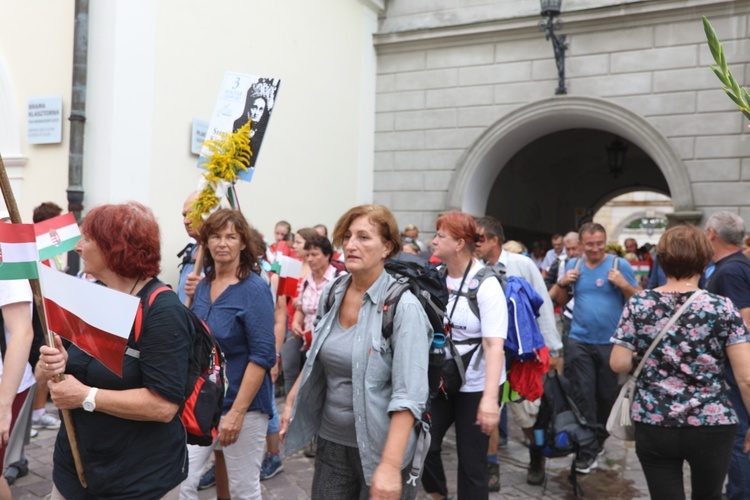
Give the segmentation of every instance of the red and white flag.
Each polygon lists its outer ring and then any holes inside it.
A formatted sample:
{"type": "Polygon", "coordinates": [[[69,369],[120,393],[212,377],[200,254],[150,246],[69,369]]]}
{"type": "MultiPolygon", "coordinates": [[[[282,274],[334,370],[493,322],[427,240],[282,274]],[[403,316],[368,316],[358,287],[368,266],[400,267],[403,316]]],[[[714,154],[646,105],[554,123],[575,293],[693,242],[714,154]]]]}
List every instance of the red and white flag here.
{"type": "Polygon", "coordinates": [[[279,252],[274,263],[271,270],[275,272],[279,275],[279,283],[277,289],[277,295],[285,295],[292,298],[297,297],[298,293],[299,279],[301,274],[302,264],[301,260],[286,256],[279,252]]]}
{"type": "Polygon", "coordinates": [[[118,376],[122,376],[122,366],[127,343],[139,304],[139,298],[79,279],[37,263],[38,270],[44,301],[44,307],[49,330],[68,340],[99,361],[118,376]]]}

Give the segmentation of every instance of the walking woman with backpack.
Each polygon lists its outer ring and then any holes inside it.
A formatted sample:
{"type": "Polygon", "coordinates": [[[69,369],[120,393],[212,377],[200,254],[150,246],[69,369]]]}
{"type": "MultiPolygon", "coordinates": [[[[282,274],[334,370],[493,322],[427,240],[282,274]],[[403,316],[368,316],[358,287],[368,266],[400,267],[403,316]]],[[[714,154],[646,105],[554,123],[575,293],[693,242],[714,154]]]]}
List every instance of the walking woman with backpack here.
{"type": "MultiPolygon", "coordinates": [[[[58,408],[70,410],[88,486],[84,488],[79,481],[65,424],[61,426],[54,449],[51,499],[98,498],[178,498],[180,483],[185,479],[187,456],[185,430],[178,411],[184,402],[190,355],[195,332],[187,311],[174,292],[157,295],[144,320],[138,341],[132,329],[127,347],[140,351],[140,357],[125,356],[120,377],[73,344],[63,347],[60,338],[56,336],[56,348],[41,346],[40,365],[48,378],[65,373],[64,381],[48,383],[53,401],[58,408]]],[[[111,289],[142,298],[153,288],[163,285],[155,278],[160,272],[160,247],[159,228],[152,212],[141,204],[133,202],[117,205],[103,205],[90,210],[81,227],[82,238],[74,248],[83,260],[83,271],[111,289]]]]}
{"type": "Polygon", "coordinates": [[[352,208],[338,220],[333,233],[334,245],[343,247],[348,274],[339,278],[323,291],[320,308],[332,292],[332,302],[315,328],[309,354],[302,372],[288,396],[282,417],[281,432],[285,436],[285,453],[291,453],[303,447],[317,435],[318,443],[311,495],[312,499],[412,499],[416,497],[416,475],[409,481],[417,440],[415,424],[421,417],[428,399],[428,353],[433,334],[425,311],[411,291],[404,292],[396,306],[392,335],[387,338],[383,335],[382,311],[385,294],[396,281],[385,269],[385,260],[402,250],[397,223],[391,212],[384,206],[365,205],[352,208]]]}
{"type": "Polygon", "coordinates": [[[462,212],[450,212],[439,217],[436,224],[437,233],[433,241],[434,255],[445,264],[447,287],[449,291],[446,319],[446,332],[456,349],[446,349],[446,367],[443,371],[444,390],[431,399],[432,425],[431,431],[432,441],[425,465],[423,487],[436,499],[444,499],[448,493],[446,478],[440,453],[443,438],[450,426],[455,423],[458,458],[458,474],[457,489],[458,499],[482,500],[489,497],[486,458],[490,434],[498,425],[500,412],[499,401],[499,386],[505,379],[503,346],[508,324],[506,301],[498,279],[485,279],[480,283],[474,276],[485,266],[473,257],[477,232],[474,218],[462,212]],[[467,294],[478,286],[477,301],[480,318],[472,312],[467,294]],[[459,358],[465,369],[465,378],[460,377],[460,371],[445,369],[457,364],[459,358]]]}

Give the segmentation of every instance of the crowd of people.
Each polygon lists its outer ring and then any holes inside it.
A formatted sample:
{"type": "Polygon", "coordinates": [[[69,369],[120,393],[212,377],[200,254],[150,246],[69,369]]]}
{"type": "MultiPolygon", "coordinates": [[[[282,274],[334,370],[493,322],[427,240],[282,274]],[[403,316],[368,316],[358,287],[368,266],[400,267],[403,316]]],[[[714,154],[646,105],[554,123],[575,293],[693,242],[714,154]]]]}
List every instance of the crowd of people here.
{"type": "MultiPolygon", "coordinates": [[[[535,328],[545,347],[535,352],[542,371],[534,375],[540,387],[549,369],[569,379],[574,402],[597,436],[573,458],[577,474],[593,473],[609,437],[605,425],[620,388],[618,373],[629,373],[646,357],[629,413],[635,424],[635,449],[653,498],[684,498],[683,463],[689,463],[693,498],[718,498],[742,498],[750,488],[748,414],[750,400],[750,260],[744,253],[745,225],[735,213],[717,212],[708,217],[704,230],[673,221],[654,249],[640,248],[629,238],[622,254],[608,248],[606,229],[597,223],[584,223],[577,232],[552,235],[549,252],[537,242],[528,253],[520,242],[506,241],[500,220],[450,211],[438,217],[430,246],[420,240],[417,226],[399,227],[388,207],[361,205],[342,214],[330,236],[325,225],[295,229],[288,221],[277,222],[270,246],[238,210],[220,209],[199,223],[186,218],[195,193],[182,206],[185,229],[192,242],[182,251],[177,293],[159,294],[143,320],[142,334],[130,337],[121,378],[88,354],[57,337],[55,347],[41,346],[39,359],[28,360],[33,337],[31,291],[24,282],[0,281],[0,299],[6,338],[0,382],[0,433],[3,458],[23,473],[23,442],[32,427],[59,428],[54,454],[52,498],[198,498],[198,490],[215,485],[218,498],[260,498],[260,482],[283,472],[283,455],[301,450],[314,459],[312,498],[414,499],[420,486],[434,498],[482,499],[502,487],[497,453],[504,434],[502,412],[508,412],[529,443],[528,485],[545,484],[545,459],[533,433],[541,398],[506,398],[513,359],[505,349],[509,330],[535,328]],[[217,440],[209,446],[186,445],[181,417],[194,328],[184,304],[209,327],[226,358],[227,388],[217,440]],[[382,317],[385,302],[396,280],[385,268],[390,259],[405,259],[425,267],[437,266],[448,298],[445,305],[446,365],[458,366],[459,378],[432,394],[427,375],[435,332],[418,297],[408,290],[400,296],[387,336],[382,317]],[[525,322],[509,317],[503,278],[520,278],[539,298],[533,314],[525,322]],[[444,437],[450,426],[456,427],[457,491],[451,493],[442,459],[444,437]],[[88,484],[80,482],[66,423],[45,411],[46,387],[56,407],[68,411],[88,484]],[[282,287],[273,262],[282,256],[302,261],[297,287],[282,287]],[[425,413],[432,415],[428,442],[420,438],[425,413]],[[632,262],[648,265],[647,279],[637,280],[632,262]],[[275,404],[280,394],[287,397],[281,415],[275,404]],[[672,317],[690,299],[689,307],[665,328],[672,317]]],[[[77,247],[87,279],[143,299],[158,284],[161,265],[159,227],[150,209],[133,202],[94,208],[85,217],[77,247]]],[[[0,499],[11,498],[7,480],[0,477],[0,499]]],[[[60,271],[65,271],[65,262],[52,262],[60,271]]]]}

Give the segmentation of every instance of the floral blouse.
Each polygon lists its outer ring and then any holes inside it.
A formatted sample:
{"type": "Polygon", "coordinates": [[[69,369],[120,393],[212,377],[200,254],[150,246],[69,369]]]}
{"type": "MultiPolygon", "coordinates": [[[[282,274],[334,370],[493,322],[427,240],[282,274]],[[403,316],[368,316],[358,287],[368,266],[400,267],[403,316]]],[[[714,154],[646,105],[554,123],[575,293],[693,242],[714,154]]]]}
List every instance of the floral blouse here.
{"type": "MultiPolygon", "coordinates": [[[[637,381],[631,415],[633,421],[667,427],[728,425],[737,423],[736,415],[727,396],[724,375],[725,347],[750,341],[750,335],[737,309],[728,298],[704,292],[701,296],[697,297],[655,349],[646,363],[637,381]]],[[[632,296],[624,310],[617,329],[610,341],[637,353],[636,360],[637,364],[654,339],[676,311],[690,296],[693,292],[663,292],[645,290],[632,296]]]]}

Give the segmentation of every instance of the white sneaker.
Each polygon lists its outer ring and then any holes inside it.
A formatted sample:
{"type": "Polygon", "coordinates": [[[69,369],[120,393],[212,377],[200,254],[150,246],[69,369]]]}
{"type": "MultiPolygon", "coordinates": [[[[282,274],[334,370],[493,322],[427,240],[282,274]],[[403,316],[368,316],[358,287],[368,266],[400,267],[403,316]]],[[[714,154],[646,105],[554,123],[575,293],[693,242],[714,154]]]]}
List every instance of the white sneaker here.
{"type": "Polygon", "coordinates": [[[59,419],[45,412],[39,419],[32,419],[32,427],[38,429],[59,429],[61,424],[59,419]]]}
{"type": "Polygon", "coordinates": [[[32,428],[30,431],[30,438],[34,438],[38,436],[39,432],[37,429],[32,428]]]}

